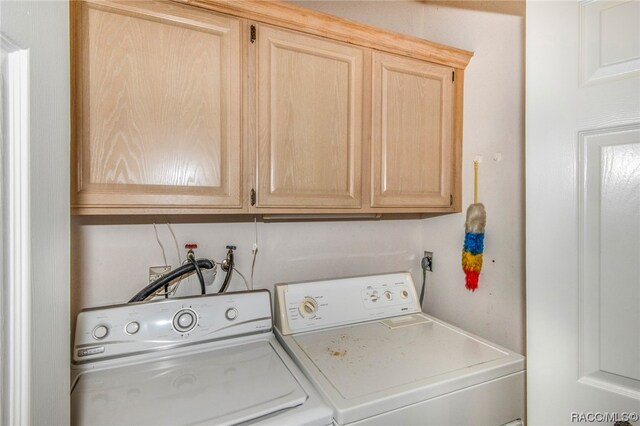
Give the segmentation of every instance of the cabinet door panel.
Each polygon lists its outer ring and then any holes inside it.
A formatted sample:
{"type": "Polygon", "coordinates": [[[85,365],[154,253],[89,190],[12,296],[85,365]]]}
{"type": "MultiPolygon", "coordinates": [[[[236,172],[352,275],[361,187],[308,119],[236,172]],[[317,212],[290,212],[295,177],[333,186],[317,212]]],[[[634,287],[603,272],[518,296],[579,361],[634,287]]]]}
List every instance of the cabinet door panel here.
{"type": "Polygon", "coordinates": [[[451,186],[451,169],[453,137],[453,88],[451,68],[402,57],[374,52],[373,71],[372,196],[372,207],[446,207],[450,206],[451,186]]]}
{"type": "Polygon", "coordinates": [[[263,26],[258,29],[257,67],[258,71],[258,207],[359,207],[361,203],[361,144],[363,49],[290,32],[263,26]]]}
{"type": "Polygon", "coordinates": [[[76,204],[81,206],[236,207],[240,206],[241,161],[240,148],[240,35],[241,21],[170,4],[153,2],[115,3],[83,3],[80,25],[78,73],[82,103],[77,114],[80,123],[77,141],[78,170],[76,204]]]}

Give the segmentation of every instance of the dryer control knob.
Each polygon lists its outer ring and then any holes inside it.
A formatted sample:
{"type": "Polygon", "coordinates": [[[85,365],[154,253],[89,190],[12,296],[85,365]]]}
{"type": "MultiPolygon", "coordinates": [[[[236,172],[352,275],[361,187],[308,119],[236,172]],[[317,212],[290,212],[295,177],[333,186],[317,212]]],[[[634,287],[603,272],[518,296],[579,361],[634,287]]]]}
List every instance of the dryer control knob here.
{"type": "Polygon", "coordinates": [[[303,318],[313,318],[317,315],[318,305],[316,300],[311,297],[305,297],[299,305],[298,309],[300,313],[303,318]]]}

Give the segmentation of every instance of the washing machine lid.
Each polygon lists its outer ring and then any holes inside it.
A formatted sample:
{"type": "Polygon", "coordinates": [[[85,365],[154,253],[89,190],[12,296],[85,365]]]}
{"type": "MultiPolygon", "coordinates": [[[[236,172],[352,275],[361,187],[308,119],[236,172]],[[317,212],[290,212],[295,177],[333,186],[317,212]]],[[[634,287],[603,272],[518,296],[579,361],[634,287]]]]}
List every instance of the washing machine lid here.
{"type": "Polygon", "coordinates": [[[294,341],[294,352],[306,371],[336,409],[338,421],[346,423],[408,405],[519,371],[524,368],[524,358],[422,314],[413,314],[381,320],[293,335],[285,341],[290,345],[294,341]]]}
{"type": "Polygon", "coordinates": [[[268,341],[259,341],[192,354],[96,371],[81,374],[71,394],[72,403],[75,407],[73,424],[170,425],[181,424],[234,424],[253,420],[271,413],[303,404],[308,396],[268,341]]]}

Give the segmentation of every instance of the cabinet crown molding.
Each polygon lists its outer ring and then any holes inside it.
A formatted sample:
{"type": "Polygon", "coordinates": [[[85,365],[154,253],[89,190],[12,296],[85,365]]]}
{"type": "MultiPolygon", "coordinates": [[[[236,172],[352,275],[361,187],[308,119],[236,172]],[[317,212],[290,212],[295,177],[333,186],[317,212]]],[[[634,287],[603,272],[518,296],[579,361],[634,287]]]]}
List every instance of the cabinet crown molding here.
{"type": "Polygon", "coordinates": [[[187,4],[198,7],[302,32],[391,53],[400,54],[405,56],[440,64],[459,69],[465,69],[474,53],[418,38],[351,21],[331,15],[278,1],[268,0],[170,0],[174,2],[187,4]]]}

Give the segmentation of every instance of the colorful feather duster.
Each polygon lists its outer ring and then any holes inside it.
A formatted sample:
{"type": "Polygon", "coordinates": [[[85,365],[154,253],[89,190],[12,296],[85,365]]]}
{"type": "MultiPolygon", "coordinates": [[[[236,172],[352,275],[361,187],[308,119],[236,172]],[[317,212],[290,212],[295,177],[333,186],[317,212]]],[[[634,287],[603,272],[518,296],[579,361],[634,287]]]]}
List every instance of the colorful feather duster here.
{"type": "Polygon", "coordinates": [[[465,285],[468,290],[473,291],[477,289],[481,269],[483,260],[484,236],[486,221],[486,212],[483,204],[477,202],[478,173],[478,161],[474,161],[474,203],[468,207],[465,225],[465,233],[464,246],[462,254],[462,267],[465,274],[465,285]]]}

